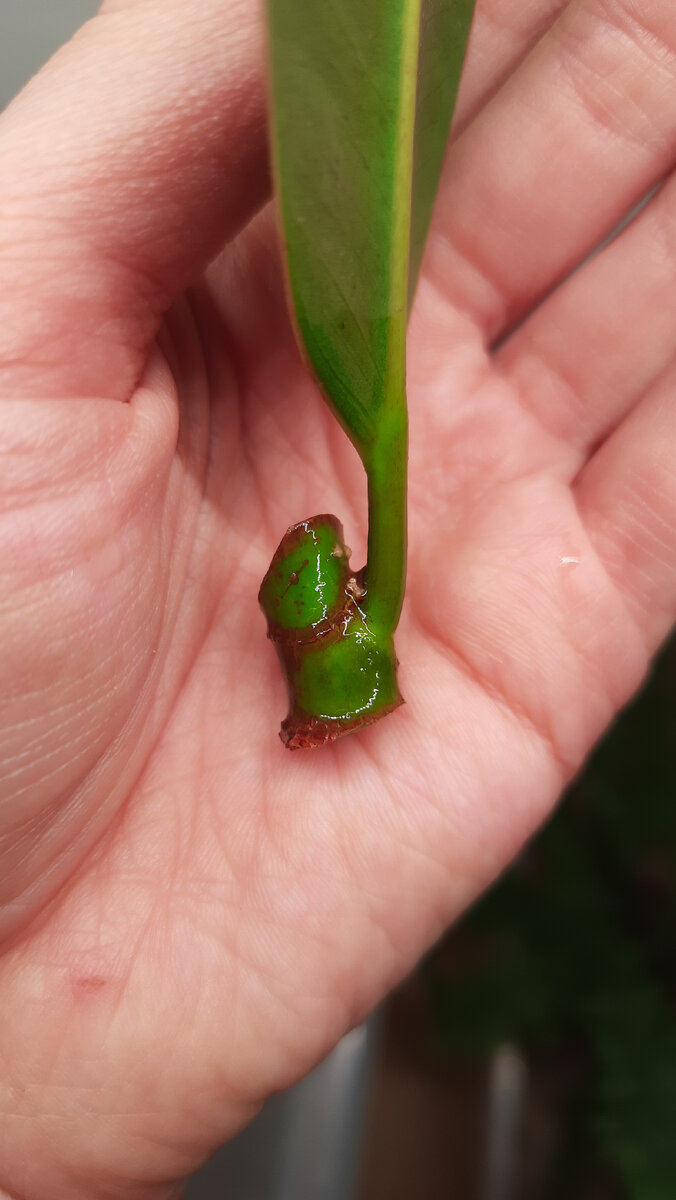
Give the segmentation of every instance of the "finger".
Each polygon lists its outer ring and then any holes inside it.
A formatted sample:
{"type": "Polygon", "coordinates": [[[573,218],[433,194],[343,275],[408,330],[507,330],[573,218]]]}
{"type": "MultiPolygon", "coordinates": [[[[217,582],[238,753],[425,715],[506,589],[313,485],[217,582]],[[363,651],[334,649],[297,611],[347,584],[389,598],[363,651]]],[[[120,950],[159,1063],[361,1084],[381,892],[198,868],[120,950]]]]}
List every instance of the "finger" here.
{"type": "Polygon", "coordinates": [[[496,359],[540,425],[578,450],[578,468],[592,447],[613,428],[664,369],[674,355],[674,315],[676,311],[676,175],[671,179],[621,235],[546,301],[505,345],[496,359]]]}
{"type": "Polygon", "coordinates": [[[255,5],[237,0],[140,0],[133,4],[110,3],[39,74],[0,118],[0,390],[45,395],[64,389],[72,393],[125,396],[136,381],[160,313],[247,218],[266,193],[264,109],[260,65],[261,30],[255,5]]]}
{"type": "Polygon", "coordinates": [[[520,68],[449,150],[425,270],[449,299],[480,322],[490,340],[499,337],[593,249],[669,169],[676,155],[676,6],[665,0],[574,0],[520,68]]]}
{"type": "Polygon", "coordinates": [[[570,0],[478,0],[453,126],[457,130],[463,127],[516,68],[527,53],[553,24],[556,17],[568,4],[570,0]]]}
{"type": "Polygon", "coordinates": [[[602,446],[580,475],[576,490],[578,508],[607,570],[640,626],[646,628],[648,648],[653,653],[670,628],[676,615],[676,365],[672,364],[651,388],[639,405],[602,446]]]}

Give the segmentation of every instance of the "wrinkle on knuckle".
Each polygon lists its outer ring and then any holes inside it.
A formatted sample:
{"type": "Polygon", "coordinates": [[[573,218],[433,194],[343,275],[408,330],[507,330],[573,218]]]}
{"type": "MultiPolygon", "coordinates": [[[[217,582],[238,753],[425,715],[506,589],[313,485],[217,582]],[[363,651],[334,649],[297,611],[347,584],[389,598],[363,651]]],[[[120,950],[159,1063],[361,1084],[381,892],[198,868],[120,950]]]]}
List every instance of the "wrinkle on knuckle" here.
{"type": "Polygon", "coordinates": [[[591,122],[605,134],[644,154],[648,149],[658,154],[672,153],[676,146],[676,127],[673,121],[673,103],[668,103],[668,93],[676,81],[676,30],[673,45],[670,38],[653,28],[633,0],[591,0],[557,26],[559,65],[576,100],[591,122]]]}
{"type": "Polygon", "coordinates": [[[472,328],[486,331],[485,341],[487,346],[510,323],[511,309],[503,281],[498,278],[493,264],[488,261],[476,239],[469,234],[463,235],[457,224],[452,228],[436,221],[431,228],[421,275],[436,291],[440,299],[454,311],[467,318],[472,328]]]}
{"type": "Polygon", "coordinates": [[[665,19],[665,29],[658,28],[658,24],[649,18],[648,13],[656,7],[642,0],[595,0],[607,22],[612,23],[657,60],[665,63],[672,72],[676,71],[676,23],[671,5],[662,3],[657,6],[660,20],[665,19]],[[666,24],[667,20],[671,20],[671,25],[667,33],[666,24]]]}
{"type": "Polygon", "coordinates": [[[676,284],[676,187],[672,187],[670,195],[662,197],[657,195],[645,214],[646,225],[652,240],[656,257],[664,264],[666,272],[676,284]]]}

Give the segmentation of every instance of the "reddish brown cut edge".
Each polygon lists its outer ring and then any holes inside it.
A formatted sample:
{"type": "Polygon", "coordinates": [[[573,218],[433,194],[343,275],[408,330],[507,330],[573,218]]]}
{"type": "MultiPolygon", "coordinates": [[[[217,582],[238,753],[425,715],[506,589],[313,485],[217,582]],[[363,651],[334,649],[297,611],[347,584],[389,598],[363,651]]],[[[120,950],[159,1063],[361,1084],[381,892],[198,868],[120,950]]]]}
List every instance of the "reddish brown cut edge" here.
{"type": "Polygon", "coordinates": [[[341,737],[360,730],[378,721],[406,703],[401,695],[396,702],[374,713],[370,713],[347,720],[335,719],[323,719],[311,716],[297,707],[283,720],[279,735],[286,748],[293,751],[300,749],[307,750],[317,749],[334,742],[341,737]]]}

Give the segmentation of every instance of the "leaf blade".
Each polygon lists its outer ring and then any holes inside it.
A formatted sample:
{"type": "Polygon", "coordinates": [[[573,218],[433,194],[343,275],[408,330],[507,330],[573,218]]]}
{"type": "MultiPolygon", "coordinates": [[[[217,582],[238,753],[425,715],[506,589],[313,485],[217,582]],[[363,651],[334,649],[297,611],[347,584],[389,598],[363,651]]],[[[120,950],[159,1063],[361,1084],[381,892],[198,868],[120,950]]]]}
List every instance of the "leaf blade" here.
{"type": "Polygon", "coordinates": [[[383,406],[402,407],[404,394],[406,314],[418,275],[473,14],[475,0],[341,0],[340,4],[317,0],[309,12],[306,0],[268,0],[271,68],[273,158],[286,250],[288,278],[299,337],[330,405],[365,459],[377,436],[379,411],[383,406]]]}
{"type": "Polygon", "coordinates": [[[287,256],[289,281],[299,330],[311,363],[342,424],[363,453],[376,437],[378,411],[387,398],[402,394],[410,216],[410,187],[402,186],[412,169],[413,105],[407,90],[414,89],[420,0],[345,0],[338,6],[318,0],[309,19],[306,0],[269,0],[273,152],[287,256]]]}
{"type": "Polygon", "coordinates": [[[419,273],[461,78],[475,6],[475,0],[424,0],[421,20],[413,170],[409,281],[409,307],[412,301],[419,273]]]}

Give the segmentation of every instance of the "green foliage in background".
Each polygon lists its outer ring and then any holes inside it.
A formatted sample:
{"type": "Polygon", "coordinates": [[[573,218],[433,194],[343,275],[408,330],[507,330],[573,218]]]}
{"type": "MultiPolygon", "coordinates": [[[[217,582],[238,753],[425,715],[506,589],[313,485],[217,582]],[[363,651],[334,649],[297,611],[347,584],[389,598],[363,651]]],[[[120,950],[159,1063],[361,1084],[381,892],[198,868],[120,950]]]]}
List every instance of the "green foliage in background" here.
{"type": "Polygon", "coordinates": [[[638,1200],[674,1200],[676,1187],[676,640],[664,653],[647,688],[607,736],[557,814],[516,865],[462,923],[429,969],[438,1032],[447,1049],[485,1051],[506,1040],[519,1045],[533,1063],[557,1052],[581,1063],[562,1118],[562,1147],[545,1194],[548,1200],[579,1200],[590,1175],[603,1163],[619,1181],[611,1194],[638,1200]]]}

